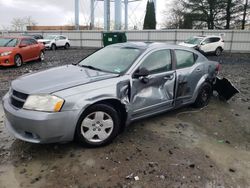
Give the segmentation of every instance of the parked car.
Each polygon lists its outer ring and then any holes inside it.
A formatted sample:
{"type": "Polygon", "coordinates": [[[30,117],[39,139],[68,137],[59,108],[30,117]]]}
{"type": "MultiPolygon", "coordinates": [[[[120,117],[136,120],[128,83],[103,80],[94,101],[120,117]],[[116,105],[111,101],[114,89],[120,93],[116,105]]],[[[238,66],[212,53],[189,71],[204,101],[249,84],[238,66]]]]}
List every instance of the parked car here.
{"type": "Polygon", "coordinates": [[[8,130],[17,138],[28,142],[37,143],[45,143],[70,141],[75,138],[84,145],[93,147],[107,144],[111,142],[125,126],[136,120],[154,115],[190,104],[200,107],[207,105],[212,93],[212,88],[219,70],[219,63],[209,60],[196,50],[178,45],[173,45],[161,43],[125,43],[110,45],[96,52],[74,65],[68,65],[54,68],[36,73],[23,76],[12,82],[10,90],[3,98],[3,105],[6,117],[5,124],[8,130]]]}
{"type": "Polygon", "coordinates": [[[213,53],[217,56],[220,56],[222,53],[224,49],[224,41],[222,37],[220,36],[195,36],[190,38],[184,42],[180,43],[180,45],[193,48],[203,53],[213,53]]]}
{"type": "Polygon", "coordinates": [[[23,36],[30,37],[36,39],[36,40],[43,39],[43,36],[39,34],[25,33],[21,35],[23,36]]]}
{"type": "Polygon", "coordinates": [[[70,47],[70,43],[69,39],[65,36],[59,35],[49,35],[47,36],[43,39],[38,40],[38,42],[40,42],[44,44],[47,49],[55,50],[60,47],[64,47],[65,49],[69,49],[70,47]]]}
{"type": "Polygon", "coordinates": [[[28,37],[20,36],[22,37],[0,37],[0,66],[15,66],[20,67],[24,63],[35,60],[39,60],[43,61],[44,59],[44,45],[37,42],[35,39],[28,37]]]}

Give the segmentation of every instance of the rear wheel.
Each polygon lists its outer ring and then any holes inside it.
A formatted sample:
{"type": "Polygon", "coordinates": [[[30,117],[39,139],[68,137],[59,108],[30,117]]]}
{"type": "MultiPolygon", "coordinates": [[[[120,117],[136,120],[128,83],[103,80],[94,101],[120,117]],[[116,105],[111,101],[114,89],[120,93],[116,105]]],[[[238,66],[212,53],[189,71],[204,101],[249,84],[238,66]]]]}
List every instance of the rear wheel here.
{"type": "Polygon", "coordinates": [[[216,56],[220,56],[222,53],[222,49],[223,48],[219,47],[215,50],[215,54],[216,56]]]}
{"type": "Polygon", "coordinates": [[[83,145],[89,147],[97,147],[109,144],[114,138],[118,135],[120,127],[120,121],[119,116],[116,110],[112,107],[108,105],[102,104],[92,105],[89,109],[87,109],[79,120],[78,124],[76,128],[76,137],[79,142],[83,145]]]}
{"type": "Polygon", "coordinates": [[[198,95],[194,104],[195,107],[200,108],[201,108],[208,105],[210,99],[212,95],[212,88],[211,84],[210,84],[206,82],[201,86],[201,87],[200,91],[198,95]]]}
{"type": "Polygon", "coordinates": [[[45,55],[44,51],[42,51],[40,52],[39,61],[44,61],[45,57],[45,55]]]}
{"type": "Polygon", "coordinates": [[[16,55],[14,58],[14,62],[16,67],[21,67],[23,63],[22,59],[20,55],[16,55]]]}

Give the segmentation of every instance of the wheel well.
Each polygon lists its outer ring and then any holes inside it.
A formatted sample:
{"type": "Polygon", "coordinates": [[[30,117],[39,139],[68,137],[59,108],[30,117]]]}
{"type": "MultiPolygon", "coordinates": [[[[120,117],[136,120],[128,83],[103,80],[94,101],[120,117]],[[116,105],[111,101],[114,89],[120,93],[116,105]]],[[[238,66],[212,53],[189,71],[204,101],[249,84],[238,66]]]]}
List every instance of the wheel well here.
{"type": "Polygon", "coordinates": [[[17,56],[21,56],[20,57],[22,60],[23,62],[23,59],[21,55],[22,54],[17,54],[13,57],[17,56]]]}
{"type": "Polygon", "coordinates": [[[126,109],[124,104],[122,104],[119,100],[115,99],[107,99],[105,100],[99,101],[89,106],[87,109],[92,106],[98,104],[105,104],[110,106],[114,108],[119,114],[119,116],[121,120],[121,127],[120,132],[121,132],[125,129],[126,125],[127,115],[126,109]]]}
{"type": "Polygon", "coordinates": [[[223,52],[223,48],[220,46],[218,47],[216,47],[222,50],[223,52]]]}

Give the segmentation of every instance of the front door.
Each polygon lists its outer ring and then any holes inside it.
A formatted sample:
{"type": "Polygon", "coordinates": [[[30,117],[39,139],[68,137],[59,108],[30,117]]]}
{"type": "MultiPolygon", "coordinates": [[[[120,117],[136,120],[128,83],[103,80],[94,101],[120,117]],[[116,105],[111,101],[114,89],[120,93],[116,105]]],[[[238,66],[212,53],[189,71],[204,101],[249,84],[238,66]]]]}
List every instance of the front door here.
{"type": "Polygon", "coordinates": [[[152,52],[144,59],[140,65],[137,70],[144,68],[149,71],[149,75],[145,79],[137,78],[132,79],[131,101],[132,107],[132,119],[135,119],[153,114],[166,110],[172,107],[173,103],[174,95],[175,77],[176,78],[175,72],[172,68],[172,61],[171,54],[170,50],[164,50],[160,50],[152,52]]]}

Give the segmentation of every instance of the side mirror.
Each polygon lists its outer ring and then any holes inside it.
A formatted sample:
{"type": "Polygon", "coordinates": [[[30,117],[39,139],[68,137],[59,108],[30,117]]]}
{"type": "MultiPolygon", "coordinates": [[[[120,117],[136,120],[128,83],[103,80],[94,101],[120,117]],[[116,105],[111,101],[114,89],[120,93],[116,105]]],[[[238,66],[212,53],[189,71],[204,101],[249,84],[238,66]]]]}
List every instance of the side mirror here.
{"type": "Polygon", "coordinates": [[[20,44],[19,46],[20,48],[27,47],[27,44],[20,44]]]}
{"type": "Polygon", "coordinates": [[[205,42],[201,42],[201,45],[205,45],[205,42]]]}
{"type": "Polygon", "coordinates": [[[133,78],[139,79],[140,81],[144,83],[148,83],[149,81],[149,74],[150,74],[148,70],[145,68],[141,68],[139,69],[134,73],[133,78]]]}
{"type": "Polygon", "coordinates": [[[147,77],[149,75],[149,71],[145,68],[139,68],[134,74],[133,76],[134,78],[147,77]]]}

